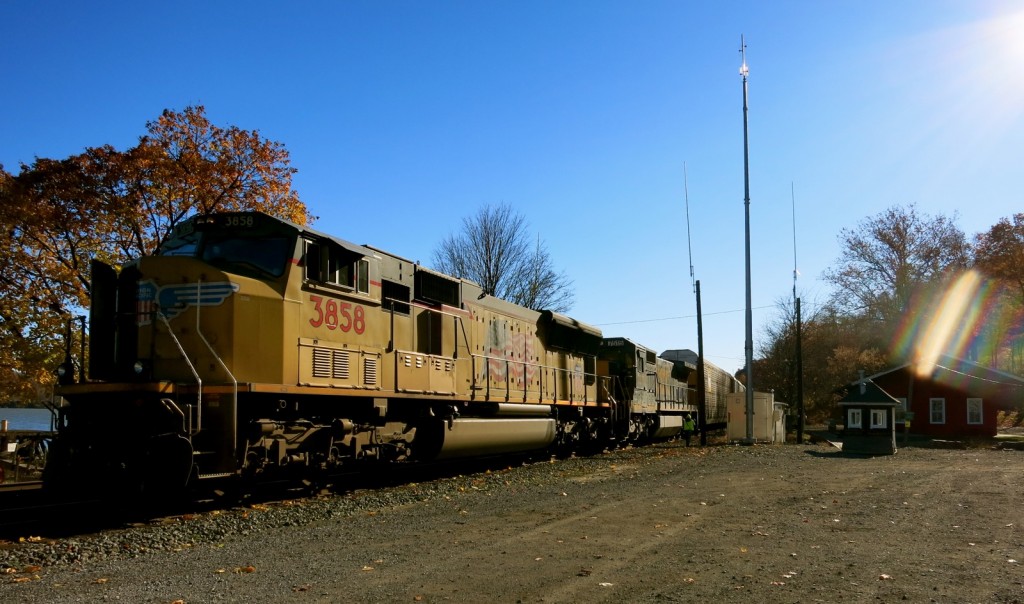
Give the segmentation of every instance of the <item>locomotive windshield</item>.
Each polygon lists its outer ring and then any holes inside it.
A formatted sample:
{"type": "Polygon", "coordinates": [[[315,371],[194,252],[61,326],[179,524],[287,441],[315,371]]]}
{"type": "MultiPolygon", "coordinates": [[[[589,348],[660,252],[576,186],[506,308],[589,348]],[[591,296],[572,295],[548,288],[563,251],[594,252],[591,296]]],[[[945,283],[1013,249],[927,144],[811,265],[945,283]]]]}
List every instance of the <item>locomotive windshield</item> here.
{"type": "Polygon", "coordinates": [[[165,256],[184,256],[196,258],[224,271],[243,274],[259,278],[278,278],[284,273],[294,248],[294,237],[277,232],[269,232],[258,227],[251,221],[233,221],[228,224],[198,223],[188,221],[177,228],[173,237],[162,245],[159,254],[165,256]]]}

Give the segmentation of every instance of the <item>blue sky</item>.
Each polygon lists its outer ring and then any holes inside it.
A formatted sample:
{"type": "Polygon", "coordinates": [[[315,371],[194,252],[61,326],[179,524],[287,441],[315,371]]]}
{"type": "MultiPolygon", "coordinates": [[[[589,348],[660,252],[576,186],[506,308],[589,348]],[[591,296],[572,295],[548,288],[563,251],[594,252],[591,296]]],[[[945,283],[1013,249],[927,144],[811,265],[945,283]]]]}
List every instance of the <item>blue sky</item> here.
{"type": "Polygon", "coordinates": [[[1024,208],[1019,180],[1024,130],[1024,2],[990,0],[622,1],[461,1],[80,3],[6,0],[0,4],[0,162],[10,173],[37,157],[61,158],[104,143],[129,148],[163,109],[203,104],[214,123],[252,129],[287,146],[298,172],[293,183],[324,231],[429,264],[436,244],[485,204],[509,203],[520,211],[576,286],[575,318],[657,349],[696,348],[695,304],[689,272],[683,169],[687,168],[693,263],[702,294],[707,358],[730,371],[742,366],[744,353],[744,209],[740,35],[746,36],[749,75],[752,291],[755,350],[779,300],[792,295],[794,256],[794,200],[799,293],[808,309],[831,293],[820,274],[839,258],[838,233],[891,206],[915,203],[923,214],[953,216],[969,237],[1024,208]]]}

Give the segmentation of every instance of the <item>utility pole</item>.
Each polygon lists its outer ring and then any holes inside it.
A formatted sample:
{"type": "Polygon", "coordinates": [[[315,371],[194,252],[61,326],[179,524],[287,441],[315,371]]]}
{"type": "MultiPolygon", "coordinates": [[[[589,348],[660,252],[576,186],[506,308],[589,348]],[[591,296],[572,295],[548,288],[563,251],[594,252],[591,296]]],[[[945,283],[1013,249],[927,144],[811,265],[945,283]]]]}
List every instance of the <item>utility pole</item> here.
{"type": "Polygon", "coordinates": [[[685,161],[684,164],[684,190],[686,209],[687,231],[688,250],[690,265],[690,276],[696,299],[697,329],[698,346],[697,381],[698,429],[700,433],[700,442],[702,446],[707,446],[706,395],[706,386],[705,377],[701,299],[700,280],[694,280],[694,269],[692,257],[692,251],[689,216],[688,193],[688,180],[685,161]]]}
{"type": "Polygon", "coordinates": [[[794,265],[793,276],[793,293],[795,304],[795,333],[796,341],[795,345],[796,365],[797,411],[797,444],[803,444],[803,433],[805,421],[805,415],[803,395],[802,346],[801,300],[797,295],[797,279],[799,275],[797,262],[795,204],[795,185],[791,182],[791,191],[793,234],[794,265]]]}
{"type": "Polygon", "coordinates": [[[700,281],[696,280],[695,285],[697,320],[698,354],[697,379],[697,393],[699,406],[698,419],[698,428],[700,432],[700,442],[702,446],[707,446],[706,391],[706,386],[704,352],[700,285],[700,281]]]}

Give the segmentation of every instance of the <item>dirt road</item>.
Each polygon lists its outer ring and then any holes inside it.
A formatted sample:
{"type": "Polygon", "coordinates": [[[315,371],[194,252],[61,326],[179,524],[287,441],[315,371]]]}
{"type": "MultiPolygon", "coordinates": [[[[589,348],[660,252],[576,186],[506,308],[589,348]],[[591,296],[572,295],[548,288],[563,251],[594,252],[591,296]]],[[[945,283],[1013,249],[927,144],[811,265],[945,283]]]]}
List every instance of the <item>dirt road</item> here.
{"type": "Polygon", "coordinates": [[[809,602],[1024,602],[1024,452],[986,449],[954,450],[907,448],[890,457],[852,457],[824,445],[728,446],[689,448],[674,443],[583,458],[339,496],[336,502],[294,503],[179,520],[182,543],[165,550],[38,568],[31,574],[20,568],[0,580],[0,597],[6,602],[76,601],[227,602],[809,602]],[[307,507],[319,510],[282,525],[262,526],[258,519],[307,507]],[[246,528],[227,533],[206,530],[231,515],[246,528]],[[349,506],[324,514],[332,506],[349,506]]]}

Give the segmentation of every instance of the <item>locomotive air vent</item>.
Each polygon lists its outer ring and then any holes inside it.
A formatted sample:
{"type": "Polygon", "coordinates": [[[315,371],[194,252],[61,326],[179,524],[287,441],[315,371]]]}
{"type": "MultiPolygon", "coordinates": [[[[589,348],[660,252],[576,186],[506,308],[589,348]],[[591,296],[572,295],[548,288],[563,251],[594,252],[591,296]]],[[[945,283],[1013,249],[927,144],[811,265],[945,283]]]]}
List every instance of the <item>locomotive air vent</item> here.
{"type": "Polygon", "coordinates": [[[363,370],[364,386],[376,386],[378,379],[378,357],[365,357],[363,361],[363,370]]]}
{"type": "Polygon", "coordinates": [[[349,351],[334,350],[333,353],[334,366],[333,367],[333,377],[336,379],[342,379],[346,380],[350,378],[349,351]]]}
{"type": "Polygon", "coordinates": [[[332,361],[331,350],[319,348],[313,348],[313,376],[319,378],[329,378],[332,374],[331,367],[332,361]]]}
{"type": "Polygon", "coordinates": [[[351,379],[350,366],[349,351],[339,350],[333,350],[325,348],[313,348],[312,353],[312,371],[313,377],[317,378],[343,380],[351,379]]]}

